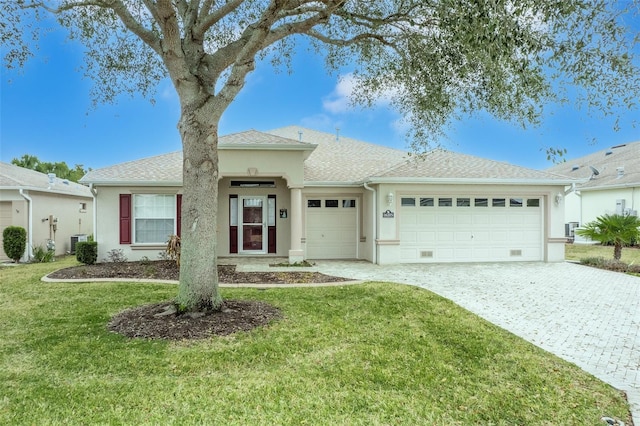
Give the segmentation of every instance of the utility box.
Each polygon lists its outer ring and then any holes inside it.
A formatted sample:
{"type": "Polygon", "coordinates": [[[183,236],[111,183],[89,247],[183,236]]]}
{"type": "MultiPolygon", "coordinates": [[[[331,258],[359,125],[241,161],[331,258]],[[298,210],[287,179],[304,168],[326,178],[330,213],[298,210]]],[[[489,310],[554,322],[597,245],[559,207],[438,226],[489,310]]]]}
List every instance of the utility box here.
{"type": "Polygon", "coordinates": [[[75,254],[75,248],[77,243],[80,242],[86,242],[88,236],[85,234],[75,234],[77,235],[72,235],[70,238],[70,254],[75,254]]]}

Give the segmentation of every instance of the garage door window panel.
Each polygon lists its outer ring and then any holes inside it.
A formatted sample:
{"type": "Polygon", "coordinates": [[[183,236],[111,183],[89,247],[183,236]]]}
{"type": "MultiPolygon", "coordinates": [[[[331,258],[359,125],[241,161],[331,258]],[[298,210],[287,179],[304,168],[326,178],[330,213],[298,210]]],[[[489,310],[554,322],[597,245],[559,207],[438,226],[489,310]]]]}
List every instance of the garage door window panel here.
{"type": "Polygon", "coordinates": [[[492,207],[506,207],[506,199],[504,198],[493,198],[492,201],[492,207]]]}
{"type": "Polygon", "coordinates": [[[342,200],[342,207],[345,208],[355,208],[356,206],[356,200],[354,199],[349,199],[345,200],[342,200]]]}
{"type": "Polygon", "coordinates": [[[406,207],[415,207],[416,205],[416,200],[415,198],[403,197],[401,199],[401,206],[406,207]]]}
{"type": "Polygon", "coordinates": [[[452,207],[453,204],[452,199],[453,198],[439,198],[438,201],[438,206],[441,207],[452,207]]]}
{"type": "Polygon", "coordinates": [[[474,206],[477,207],[489,207],[488,198],[475,198],[474,201],[474,206]]]}
{"type": "Polygon", "coordinates": [[[434,199],[433,197],[421,197],[420,200],[420,206],[423,207],[433,207],[435,206],[434,199]]]}
{"type": "Polygon", "coordinates": [[[540,200],[538,199],[527,199],[527,207],[540,207],[540,200]]]}
{"type": "Polygon", "coordinates": [[[322,205],[321,200],[317,199],[311,199],[307,201],[307,207],[310,208],[321,208],[322,205]]]}
{"type": "Polygon", "coordinates": [[[456,206],[459,207],[470,207],[470,198],[457,198],[456,201],[456,206]]]}
{"type": "Polygon", "coordinates": [[[325,201],[325,208],[337,208],[339,207],[339,203],[337,199],[328,199],[326,200],[325,201]]]}
{"type": "Polygon", "coordinates": [[[523,207],[523,199],[521,198],[510,198],[510,207],[523,207]]]}

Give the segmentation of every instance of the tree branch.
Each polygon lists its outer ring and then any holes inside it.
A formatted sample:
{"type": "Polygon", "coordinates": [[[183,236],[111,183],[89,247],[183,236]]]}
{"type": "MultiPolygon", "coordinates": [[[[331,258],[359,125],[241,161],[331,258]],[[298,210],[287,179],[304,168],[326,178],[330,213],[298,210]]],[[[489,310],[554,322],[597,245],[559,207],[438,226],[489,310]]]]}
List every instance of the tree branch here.
{"type": "Polygon", "coordinates": [[[212,5],[212,1],[206,1],[201,10],[197,25],[194,28],[193,32],[194,36],[203,39],[206,32],[214,25],[226,16],[238,8],[245,0],[231,0],[211,13],[208,13],[212,5]]]}

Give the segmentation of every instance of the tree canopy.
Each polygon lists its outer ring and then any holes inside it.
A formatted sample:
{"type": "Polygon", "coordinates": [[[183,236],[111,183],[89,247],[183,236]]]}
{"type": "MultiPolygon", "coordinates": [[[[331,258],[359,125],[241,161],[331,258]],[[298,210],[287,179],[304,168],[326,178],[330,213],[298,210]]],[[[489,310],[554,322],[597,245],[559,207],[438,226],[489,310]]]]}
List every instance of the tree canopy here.
{"type": "Polygon", "coordinates": [[[357,84],[353,102],[370,107],[383,93],[411,126],[409,138],[417,150],[436,138],[453,119],[484,110],[496,117],[525,125],[538,122],[547,103],[574,101],[606,115],[619,107],[635,108],[640,95],[640,72],[637,58],[638,34],[627,25],[638,18],[639,0],[622,3],[599,0],[111,0],[1,0],[0,36],[6,68],[21,67],[34,53],[34,46],[55,20],[86,47],[84,71],[95,83],[92,93],[95,102],[113,102],[121,92],[151,95],[159,80],[169,76],[180,100],[181,116],[178,125],[184,152],[181,265],[178,304],[188,310],[221,305],[217,290],[216,235],[218,161],[217,148],[219,119],[243,88],[246,78],[262,57],[287,68],[302,39],[316,53],[324,57],[328,71],[351,68],[357,84]]]}
{"type": "Polygon", "coordinates": [[[169,75],[175,84],[194,84],[212,94],[218,109],[227,106],[242,87],[246,74],[254,69],[256,56],[269,56],[274,63],[287,65],[302,36],[308,40],[317,53],[325,57],[328,70],[352,66],[358,82],[354,102],[370,106],[381,93],[392,94],[392,104],[413,126],[413,140],[419,142],[436,133],[453,118],[484,109],[496,117],[525,124],[539,122],[545,103],[574,100],[592,109],[609,112],[614,105],[637,109],[640,80],[634,50],[638,42],[638,29],[631,26],[638,17],[640,6],[636,0],[624,3],[595,0],[458,1],[390,0],[380,1],[312,0],[143,0],[63,0],[48,2],[17,0],[2,0],[4,22],[0,34],[5,51],[5,66],[21,66],[34,54],[31,41],[43,34],[43,16],[53,15],[72,37],[87,46],[85,73],[94,79],[93,99],[110,102],[121,92],[151,94],[158,80],[169,75]]]}
{"type": "Polygon", "coordinates": [[[91,168],[85,170],[83,165],[77,163],[72,169],[64,162],[44,162],[39,160],[37,156],[25,154],[21,157],[12,159],[11,163],[18,166],[44,173],[55,173],[57,177],[71,181],[78,182],[91,168]]]}

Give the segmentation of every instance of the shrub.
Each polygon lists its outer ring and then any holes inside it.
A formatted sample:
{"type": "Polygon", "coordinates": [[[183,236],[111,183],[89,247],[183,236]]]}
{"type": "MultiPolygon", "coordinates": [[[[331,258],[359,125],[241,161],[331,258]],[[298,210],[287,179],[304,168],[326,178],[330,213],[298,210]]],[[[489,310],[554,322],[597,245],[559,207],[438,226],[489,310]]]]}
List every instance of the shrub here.
{"type": "Polygon", "coordinates": [[[41,246],[37,246],[34,250],[33,257],[33,262],[38,263],[46,263],[50,262],[54,260],[55,252],[54,250],[48,250],[41,246]]]}
{"type": "Polygon", "coordinates": [[[84,242],[78,242],[76,245],[76,259],[80,262],[85,264],[90,265],[95,263],[97,259],[97,242],[89,241],[84,242]]]}
{"type": "Polygon", "coordinates": [[[18,263],[20,259],[23,255],[26,249],[26,240],[27,234],[24,228],[17,226],[8,226],[3,232],[3,248],[6,255],[15,262],[18,263]]]}
{"type": "Polygon", "coordinates": [[[178,267],[180,266],[180,261],[181,241],[180,237],[176,235],[171,235],[167,243],[166,251],[167,255],[170,260],[175,260],[178,267]]]}
{"type": "Polygon", "coordinates": [[[123,250],[121,249],[112,249],[107,253],[107,257],[106,261],[114,263],[120,263],[125,262],[128,260],[124,254],[123,250]]]}

